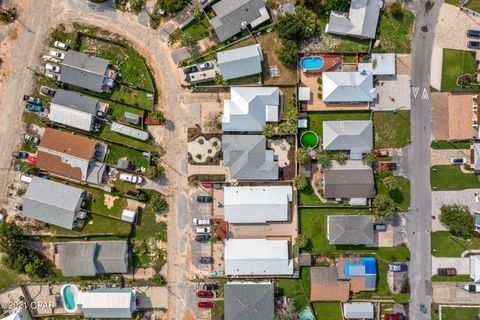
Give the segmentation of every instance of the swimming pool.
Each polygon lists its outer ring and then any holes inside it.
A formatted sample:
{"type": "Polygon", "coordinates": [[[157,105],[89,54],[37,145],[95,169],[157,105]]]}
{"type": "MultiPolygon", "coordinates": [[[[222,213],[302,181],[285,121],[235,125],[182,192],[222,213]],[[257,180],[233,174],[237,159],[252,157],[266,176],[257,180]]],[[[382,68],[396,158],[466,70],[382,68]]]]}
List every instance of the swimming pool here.
{"type": "Polygon", "coordinates": [[[313,313],[309,307],[305,307],[307,308],[303,309],[299,315],[300,320],[314,320],[316,319],[313,313]]]}
{"type": "Polygon", "coordinates": [[[316,56],[307,56],[300,59],[300,65],[304,71],[313,70],[318,70],[322,68],[324,64],[324,61],[322,57],[316,56]]]}
{"type": "Polygon", "coordinates": [[[318,137],[316,133],[312,131],[305,131],[301,136],[300,141],[301,145],[305,148],[309,148],[311,149],[317,147],[318,143],[318,137]]]}
{"type": "Polygon", "coordinates": [[[61,289],[61,293],[62,301],[64,308],[67,312],[75,312],[77,309],[77,305],[75,301],[76,286],[72,285],[64,285],[61,289]]]}

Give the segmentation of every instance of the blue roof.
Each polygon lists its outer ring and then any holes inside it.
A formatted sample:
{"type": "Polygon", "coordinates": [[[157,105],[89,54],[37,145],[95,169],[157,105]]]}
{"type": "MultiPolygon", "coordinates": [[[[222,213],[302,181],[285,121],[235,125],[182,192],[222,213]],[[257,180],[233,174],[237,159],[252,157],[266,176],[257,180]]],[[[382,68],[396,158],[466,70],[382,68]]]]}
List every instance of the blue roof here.
{"type": "Polygon", "coordinates": [[[362,258],[362,263],[365,267],[365,273],[368,274],[375,274],[377,273],[376,268],[376,263],[375,258],[371,257],[367,257],[369,258],[362,258]]]}

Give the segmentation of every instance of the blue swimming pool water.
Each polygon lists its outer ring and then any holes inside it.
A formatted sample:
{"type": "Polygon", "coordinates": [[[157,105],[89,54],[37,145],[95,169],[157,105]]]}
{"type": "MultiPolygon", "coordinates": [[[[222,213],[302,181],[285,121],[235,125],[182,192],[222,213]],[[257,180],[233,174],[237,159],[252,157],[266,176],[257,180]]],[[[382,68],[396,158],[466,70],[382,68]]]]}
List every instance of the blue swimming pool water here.
{"type": "Polygon", "coordinates": [[[63,295],[64,303],[67,309],[70,310],[74,310],[76,307],[76,305],[74,297],[74,289],[72,286],[68,285],[69,286],[64,287],[63,291],[63,295]]]}
{"type": "Polygon", "coordinates": [[[310,56],[308,57],[303,57],[300,61],[300,66],[305,70],[312,70],[319,69],[323,67],[324,62],[322,58],[317,56],[310,56]]]}
{"type": "Polygon", "coordinates": [[[300,320],[315,320],[315,317],[313,313],[310,309],[311,308],[306,308],[304,309],[303,309],[299,316],[300,320]]]}

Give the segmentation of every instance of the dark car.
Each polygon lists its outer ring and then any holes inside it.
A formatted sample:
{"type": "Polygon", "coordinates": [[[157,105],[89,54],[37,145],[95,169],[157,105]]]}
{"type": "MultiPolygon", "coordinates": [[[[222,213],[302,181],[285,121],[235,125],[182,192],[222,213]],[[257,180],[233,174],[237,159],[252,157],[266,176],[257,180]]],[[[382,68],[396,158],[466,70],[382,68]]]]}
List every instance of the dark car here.
{"type": "Polygon", "coordinates": [[[213,198],[209,196],[197,196],[197,202],[204,203],[211,203],[213,200],[213,198]]]}
{"type": "Polygon", "coordinates": [[[392,272],[398,272],[407,271],[408,267],[406,264],[398,263],[391,263],[393,264],[388,264],[388,270],[392,272]]]}
{"type": "Polygon", "coordinates": [[[426,314],[428,311],[428,310],[425,304],[420,304],[420,309],[422,313],[426,314]]]}
{"type": "Polygon", "coordinates": [[[202,264],[211,264],[213,263],[213,259],[210,257],[200,257],[198,260],[199,263],[202,264]]]}
{"type": "Polygon", "coordinates": [[[49,96],[53,97],[56,91],[52,89],[45,86],[41,86],[39,90],[39,92],[40,94],[45,96],[49,96]]]}
{"type": "Polygon", "coordinates": [[[469,48],[474,49],[480,49],[480,42],[476,41],[469,41],[467,45],[469,48]]]}
{"type": "Polygon", "coordinates": [[[217,284],[204,284],[202,288],[204,290],[210,291],[214,291],[218,289],[219,288],[217,284]]]}
{"type": "Polygon", "coordinates": [[[210,309],[213,308],[213,302],[207,301],[209,302],[205,301],[201,301],[203,302],[198,302],[198,308],[206,309],[210,309]]]}
{"type": "Polygon", "coordinates": [[[183,71],[185,75],[187,75],[191,73],[198,72],[199,70],[199,68],[197,66],[193,65],[194,66],[189,66],[184,68],[183,71]]]}
{"type": "Polygon", "coordinates": [[[397,164],[393,162],[382,162],[380,163],[376,163],[375,166],[377,168],[387,168],[389,170],[397,170],[397,164]]]}
{"type": "Polygon", "coordinates": [[[197,292],[197,297],[200,298],[213,298],[215,297],[215,293],[212,291],[208,291],[202,290],[197,292]]]}
{"type": "Polygon", "coordinates": [[[42,100],[39,98],[31,96],[25,95],[23,96],[23,100],[29,103],[35,104],[38,105],[42,105],[42,100]]]}
{"type": "Polygon", "coordinates": [[[12,152],[11,156],[14,158],[19,159],[24,159],[28,158],[29,154],[27,152],[19,151],[16,151],[12,152]]]}
{"type": "Polygon", "coordinates": [[[405,320],[405,316],[403,314],[397,313],[395,314],[388,314],[384,315],[384,320],[405,320]]]}
{"type": "Polygon", "coordinates": [[[438,268],[437,270],[437,274],[441,276],[454,276],[458,273],[457,272],[455,268],[438,268]]]}
{"type": "Polygon", "coordinates": [[[480,37],[480,30],[468,30],[467,32],[467,36],[470,37],[480,37]]]}
{"type": "Polygon", "coordinates": [[[208,242],[210,239],[210,235],[206,234],[201,234],[203,235],[197,235],[195,238],[196,241],[203,243],[208,242]]]}
{"type": "Polygon", "coordinates": [[[374,225],[374,231],[380,232],[385,231],[386,231],[386,226],[385,224],[381,224],[377,223],[375,224],[374,225]]]}

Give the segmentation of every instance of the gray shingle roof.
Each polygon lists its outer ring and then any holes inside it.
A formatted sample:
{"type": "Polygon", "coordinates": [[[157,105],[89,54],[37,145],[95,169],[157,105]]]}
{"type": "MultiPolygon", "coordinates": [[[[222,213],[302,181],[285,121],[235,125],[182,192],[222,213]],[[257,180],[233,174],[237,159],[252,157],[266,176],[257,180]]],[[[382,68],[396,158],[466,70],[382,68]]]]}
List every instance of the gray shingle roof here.
{"type": "Polygon", "coordinates": [[[98,92],[102,92],[103,88],[106,71],[110,63],[108,60],[103,59],[85,54],[77,51],[69,50],[66,54],[64,61],[62,63],[60,80],[65,83],[98,92]]]}
{"type": "Polygon", "coordinates": [[[323,149],[329,151],[351,151],[351,153],[358,154],[366,153],[371,151],[373,146],[373,129],[372,121],[368,120],[369,121],[323,121],[323,149]]]}
{"type": "Polygon", "coordinates": [[[26,192],[23,197],[23,215],[47,223],[70,229],[72,229],[76,211],[80,208],[83,197],[84,190],[80,189],[56,182],[36,177],[33,177],[26,192]]]}
{"type": "Polygon", "coordinates": [[[330,167],[324,170],[324,179],[325,183],[324,190],[325,197],[328,199],[342,198],[346,199],[359,198],[371,198],[375,195],[373,171],[369,166],[363,164],[361,160],[348,160],[343,166],[334,161],[330,167]]]}
{"type": "Polygon", "coordinates": [[[332,216],[328,216],[328,236],[330,244],[343,245],[374,245],[373,216],[369,215],[334,215],[332,216]]]}
{"type": "Polygon", "coordinates": [[[210,22],[216,33],[220,41],[222,42],[232,37],[241,31],[241,25],[244,21],[248,24],[261,16],[259,10],[265,6],[265,0],[222,0],[213,5],[212,7],[216,14],[216,17],[212,18],[210,22]]]}
{"type": "Polygon", "coordinates": [[[246,319],[251,320],[268,320],[274,318],[274,289],[272,283],[248,283],[230,282],[225,285],[224,290],[225,314],[225,320],[242,320],[246,319]]]}
{"type": "Polygon", "coordinates": [[[273,160],[273,152],[266,149],[266,138],[262,135],[222,135],[222,148],[225,167],[226,166],[230,167],[230,177],[234,179],[245,180],[278,180],[279,171],[278,162],[273,160]]]}
{"type": "Polygon", "coordinates": [[[263,56],[260,45],[256,44],[235,49],[217,52],[217,60],[220,72],[224,80],[234,79],[251,75],[262,73],[262,67],[261,63],[263,60],[263,56]]]}
{"type": "Polygon", "coordinates": [[[102,241],[98,242],[99,246],[97,252],[96,259],[97,273],[123,273],[127,272],[128,268],[128,260],[126,259],[126,255],[128,251],[128,245],[126,241],[102,241]]]}
{"type": "Polygon", "coordinates": [[[64,90],[62,89],[58,89],[55,94],[52,100],[52,103],[87,113],[92,115],[96,115],[96,110],[97,104],[99,100],[83,94],[77,92],[64,90]]]}

